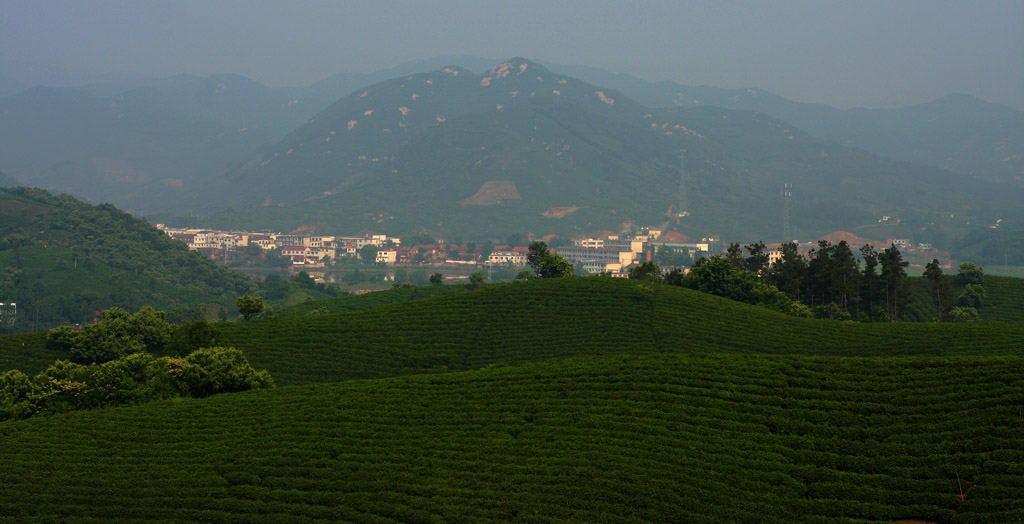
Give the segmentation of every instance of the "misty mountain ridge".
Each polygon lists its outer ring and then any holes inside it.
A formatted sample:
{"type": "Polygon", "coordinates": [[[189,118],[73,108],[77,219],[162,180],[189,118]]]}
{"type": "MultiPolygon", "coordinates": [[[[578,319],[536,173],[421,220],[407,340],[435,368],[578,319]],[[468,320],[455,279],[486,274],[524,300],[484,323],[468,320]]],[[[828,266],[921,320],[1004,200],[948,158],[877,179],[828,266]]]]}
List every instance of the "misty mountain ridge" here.
{"type": "MultiPolygon", "coordinates": [[[[1017,152],[1024,149],[1024,113],[1002,105],[985,102],[968,95],[951,95],[926,103],[895,109],[838,109],[825,105],[791,101],[760,88],[726,89],[708,86],[687,86],[668,81],[651,82],[631,75],[611,72],[595,67],[538,62],[555,72],[619,91],[648,107],[692,107],[703,105],[757,111],[782,119],[816,136],[899,160],[943,168],[998,182],[1024,185],[1024,157],[1017,152]]],[[[188,114],[218,123],[261,130],[278,139],[340,98],[364,86],[395,78],[437,69],[454,64],[479,74],[485,71],[498,60],[465,55],[436,57],[413,61],[369,73],[338,73],[306,87],[271,88],[237,75],[216,75],[204,78],[185,74],[157,80],[124,74],[116,75],[118,81],[96,82],[97,75],[75,75],[37,64],[5,62],[0,65],[0,94],[9,93],[13,86],[25,87],[26,81],[17,80],[18,76],[64,86],[78,79],[83,87],[97,96],[108,97],[145,87],[156,88],[188,114]],[[213,96],[217,86],[228,87],[229,95],[213,96]]]]}
{"type": "Polygon", "coordinates": [[[762,89],[724,89],[706,86],[692,87],[669,82],[659,82],[638,86],[633,84],[617,86],[640,103],[654,107],[682,107],[713,106],[762,112],[784,120],[813,135],[894,159],[943,168],[996,182],[1013,184],[1024,188],[1024,156],[1018,152],[1024,150],[1024,113],[1003,105],[986,102],[966,94],[952,94],[927,103],[892,109],[837,109],[830,106],[797,102],[780,97],[762,89]]]}
{"type": "Polygon", "coordinates": [[[680,150],[686,150],[690,218],[674,226],[693,236],[722,231],[744,238],[777,238],[781,230],[781,202],[777,194],[783,183],[794,182],[801,196],[792,204],[795,228],[804,238],[844,227],[874,223],[882,214],[900,214],[924,222],[942,215],[973,215],[984,221],[991,213],[1020,214],[1016,201],[1024,195],[946,171],[895,162],[809,136],[787,123],[756,112],[707,107],[648,109],[620,93],[552,72],[533,62],[518,58],[499,64],[480,76],[454,66],[364,87],[332,105],[270,149],[232,172],[230,184],[210,195],[230,195],[233,211],[214,215],[208,222],[225,227],[319,228],[326,231],[371,229],[396,234],[421,229],[468,236],[496,236],[519,230],[570,235],[598,229],[617,229],[629,223],[659,224],[676,222],[668,215],[678,209],[680,150]]]}
{"type": "Polygon", "coordinates": [[[269,134],[191,117],[162,97],[144,90],[111,98],[101,98],[81,89],[36,87],[0,100],[0,157],[4,168],[26,184],[63,191],[96,201],[112,201],[121,206],[136,210],[157,209],[167,204],[183,189],[218,177],[239,158],[251,154],[273,139],[269,134]]]}
{"type": "MultiPolygon", "coordinates": [[[[734,206],[743,201],[746,209],[729,220],[734,230],[741,214],[756,222],[778,213],[777,186],[799,179],[803,170],[832,168],[797,157],[839,153],[795,129],[820,136],[831,129],[854,130],[858,136],[888,136],[885,146],[934,135],[945,140],[947,157],[974,165],[993,156],[973,145],[993,143],[1008,152],[1016,139],[981,140],[953,150],[960,132],[984,133],[961,126],[951,133],[917,133],[912,126],[966,121],[979,126],[1000,122],[993,134],[1015,129],[1020,113],[993,103],[980,112],[972,110],[980,100],[954,96],[911,108],[892,119],[905,119],[911,131],[877,131],[892,110],[845,110],[793,102],[761,90],[727,90],[707,87],[687,88],[668,82],[654,83],[585,66],[561,66],[582,76],[601,77],[601,88],[519,58],[505,63],[507,73],[496,77],[497,68],[478,75],[485,58],[458,57],[473,68],[439,66],[430,72],[411,73],[428,64],[458,63],[434,59],[412,62],[379,73],[337,75],[313,88],[271,88],[237,75],[181,76],[155,81],[143,80],[89,86],[89,92],[33,90],[34,98],[55,98],[26,105],[21,98],[0,99],[0,114],[16,116],[2,136],[30,135],[0,153],[5,168],[27,183],[72,192],[97,201],[111,201],[140,212],[207,213],[230,207],[240,211],[219,215],[217,220],[296,224],[318,222],[336,227],[376,227],[390,220],[415,228],[423,225],[393,218],[384,195],[360,198],[358,188],[389,187],[392,195],[408,193],[428,180],[447,190],[458,184],[438,177],[456,169],[426,155],[468,158],[457,142],[481,133],[507,137],[508,144],[519,144],[517,134],[550,129],[548,147],[578,145],[574,152],[563,151],[557,163],[535,156],[533,144],[520,144],[531,154],[494,153],[497,144],[479,144],[493,153],[468,165],[497,183],[517,172],[576,170],[565,179],[601,187],[599,182],[578,173],[585,169],[609,178],[613,170],[658,188],[658,208],[626,218],[664,221],[678,191],[678,149],[687,147],[693,208],[715,200],[734,206]],[[784,131],[805,149],[796,156],[763,150],[772,161],[750,155],[748,141],[770,143],[767,137],[735,136],[731,143],[723,138],[736,131],[716,127],[714,118],[737,123],[752,118],[784,131]],[[661,133],[704,134],[685,122],[688,118],[716,131],[714,154],[698,158],[701,147],[651,132],[649,124],[667,124],[670,117],[682,119],[661,133]],[[315,109],[323,99],[369,78],[403,71],[410,73],[351,91],[321,112],[315,109]],[[342,218],[329,203],[354,198],[352,209],[364,208],[361,219],[342,218]],[[728,107],[765,106],[743,117],[719,110],[693,111],[707,105],[728,107]],[[702,180],[701,171],[711,165],[728,176],[702,180]],[[403,181],[410,170],[420,173],[416,183],[378,183],[391,178],[403,181]],[[73,126],[62,125],[59,115],[75,115],[73,126]],[[639,104],[692,109],[651,110],[639,104]],[[785,177],[786,161],[802,163],[785,177]],[[57,155],[44,155],[54,142],[61,144],[57,155]],[[581,157],[588,150],[600,162],[581,157]],[[62,108],[49,114],[41,105],[62,108]],[[206,153],[192,159],[195,146],[206,153]],[[44,119],[20,107],[33,107],[44,119]],[[803,117],[806,126],[789,124],[803,117]],[[289,122],[302,123],[288,133],[289,122]],[[446,68],[460,73],[439,75],[446,68]]],[[[955,201],[924,196],[890,203],[892,195],[864,195],[862,204],[853,205],[838,196],[837,190],[811,176],[797,185],[805,199],[793,205],[828,208],[837,216],[819,224],[875,221],[873,214],[927,201],[950,208],[963,207],[955,201]]],[[[607,195],[551,204],[548,208],[523,210],[534,217],[558,208],[549,216],[576,216],[555,229],[566,230],[614,222],[607,217],[583,216],[652,206],[647,196],[634,195],[632,205],[612,200],[607,195]]],[[[501,206],[522,206],[528,182],[484,188],[487,181],[465,176],[458,200],[449,194],[427,222],[443,232],[443,213],[456,211],[467,220],[481,220],[460,204],[478,192],[520,196],[501,200],[501,206]]],[[[940,187],[973,186],[946,173],[887,162],[881,172],[891,180],[937,177],[940,187]]],[[[722,231],[724,209],[705,214],[707,231],[722,231]]],[[[967,194],[996,193],[984,185],[970,188],[967,194]]],[[[998,180],[985,169],[973,167],[974,176],[998,180]]],[[[846,185],[865,179],[861,173],[846,175],[846,185]]],[[[530,218],[534,228],[548,227],[554,222],[530,218]]],[[[870,152],[865,143],[831,139],[870,152]]],[[[610,192],[621,199],[630,192],[618,187],[610,192]]],[[[915,151],[935,151],[943,148],[931,145],[915,151]]],[[[497,222],[506,222],[519,213],[506,214],[497,222]]],[[[984,208],[976,198],[967,208],[984,208]]],[[[855,165],[871,155],[858,155],[855,165]]]]}

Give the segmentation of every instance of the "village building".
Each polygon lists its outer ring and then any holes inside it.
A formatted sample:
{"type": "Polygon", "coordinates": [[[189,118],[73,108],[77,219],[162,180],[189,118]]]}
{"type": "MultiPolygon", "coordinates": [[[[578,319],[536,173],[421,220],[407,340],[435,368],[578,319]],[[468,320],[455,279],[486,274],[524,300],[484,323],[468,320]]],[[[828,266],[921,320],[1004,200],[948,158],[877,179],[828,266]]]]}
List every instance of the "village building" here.
{"type": "Polygon", "coordinates": [[[517,267],[524,267],[527,263],[527,257],[526,253],[522,253],[511,250],[501,250],[492,252],[484,263],[486,267],[506,266],[517,267]]]}

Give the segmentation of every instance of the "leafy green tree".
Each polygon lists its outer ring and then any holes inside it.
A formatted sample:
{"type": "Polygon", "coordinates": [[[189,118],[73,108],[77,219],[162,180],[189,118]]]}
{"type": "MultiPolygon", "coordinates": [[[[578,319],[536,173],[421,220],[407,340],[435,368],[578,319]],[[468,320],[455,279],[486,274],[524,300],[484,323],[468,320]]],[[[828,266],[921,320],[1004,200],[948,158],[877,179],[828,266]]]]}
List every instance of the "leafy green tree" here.
{"type": "Polygon", "coordinates": [[[281,254],[280,248],[275,248],[275,249],[264,252],[264,260],[267,265],[274,268],[286,268],[291,266],[291,259],[288,257],[281,254]]]}
{"type": "Polygon", "coordinates": [[[469,279],[471,288],[474,289],[480,285],[484,282],[486,278],[482,272],[476,271],[470,275],[469,279]]]}
{"type": "Polygon", "coordinates": [[[542,241],[533,241],[529,247],[527,258],[528,265],[534,269],[534,275],[538,278],[548,278],[571,277],[574,273],[574,266],[562,257],[548,250],[546,244],[542,241]]]}
{"type": "Polygon", "coordinates": [[[445,278],[443,274],[439,272],[435,272],[429,277],[429,281],[431,285],[440,285],[444,283],[445,278]]]}
{"type": "Polygon", "coordinates": [[[655,282],[662,282],[662,272],[660,268],[652,262],[649,261],[629,269],[629,279],[640,280],[655,282]]]}
{"type": "Polygon", "coordinates": [[[731,265],[735,268],[742,269],[745,265],[742,254],[740,243],[731,243],[727,249],[727,253],[726,258],[731,265]]]}
{"type": "Polygon", "coordinates": [[[772,265],[768,273],[768,282],[774,285],[793,300],[800,301],[804,282],[808,270],[806,260],[799,253],[796,243],[789,242],[782,245],[781,250],[781,258],[772,265]]]}
{"type": "Polygon", "coordinates": [[[314,289],[316,283],[314,279],[305,271],[301,271],[292,277],[291,281],[297,284],[300,288],[309,289],[314,289]]]}
{"type": "Polygon", "coordinates": [[[682,286],[683,284],[683,280],[685,276],[683,272],[680,268],[676,267],[664,275],[664,283],[669,285],[682,286]]]}
{"type": "Polygon", "coordinates": [[[830,286],[835,301],[841,310],[845,312],[849,311],[851,298],[858,296],[859,280],[859,265],[847,242],[843,240],[836,244],[832,254],[831,265],[829,269],[830,280],[830,286]]]}
{"type": "Polygon", "coordinates": [[[925,266],[924,277],[931,282],[932,292],[935,299],[936,308],[936,315],[935,320],[939,322],[945,321],[948,313],[950,300],[949,295],[950,286],[943,276],[941,268],[937,259],[934,259],[925,266]]]}
{"type": "Polygon", "coordinates": [[[976,308],[967,306],[959,306],[950,310],[949,315],[949,320],[953,322],[973,322],[978,320],[978,313],[976,308]]]}
{"type": "Polygon", "coordinates": [[[49,347],[69,352],[72,360],[77,363],[102,363],[143,351],[161,351],[170,340],[171,329],[163,312],[146,306],[133,315],[120,308],[113,308],[103,311],[101,321],[88,326],[77,332],[65,327],[56,328],[47,333],[47,343],[49,347]]]}
{"type": "Polygon", "coordinates": [[[234,392],[260,388],[273,387],[273,380],[267,371],[257,371],[250,364],[242,352],[232,347],[213,347],[199,349],[186,357],[181,376],[185,389],[190,396],[203,397],[222,392],[234,392]]]}
{"type": "Polygon", "coordinates": [[[365,264],[372,265],[376,263],[376,259],[378,251],[378,247],[373,244],[367,244],[359,249],[359,257],[365,264]]]}
{"type": "Polygon", "coordinates": [[[481,245],[480,250],[479,258],[478,260],[482,261],[486,261],[491,254],[493,253],[494,249],[494,244],[491,240],[487,240],[481,245]]]}
{"type": "Polygon", "coordinates": [[[535,275],[528,270],[524,269],[520,271],[515,275],[515,280],[519,281],[532,279],[533,277],[535,275]]]}
{"type": "Polygon", "coordinates": [[[823,305],[832,301],[831,285],[832,255],[834,248],[827,240],[818,240],[818,248],[811,250],[808,262],[808,269],[806,283],[811,306],[818,305],[823,305]]]}
{"type": "Polygon", "coordinates": [[[490,271],[489,278],[489,282],[509,282],[515,280],[516,274],[515,268],[507,267],[496,267],[490,271]]]}
{"type": "Polygon", "coordinates": [[[264,310],[264,305],[262,297],[255,297],[247,294],[238,298],[236,304],[239,312],[247,322],[259,314],[264,310]]]}
{"type": "Polygon", "coordinates": [[[755,243],[744,246],[748,253],[748,255],[744,261],[744,267],[748,270],[763,278],[765,275],[769,266],[769,257],[766,246],[762,240],[755,243]]]}
{"type": "Polygon", "coordinates": [[[861,275],[860,297],[862,306],[866,307],[867,317],[859,316],[860,319],[876,320],[876,305],[880,304],[882,299],[880,279],[877,270],[879,263],[879,255],[870,244],[866,244],[860,248],[860,251],[864,265],[861,275]]]}
{"type": "Polygon", "coordinates": [[[959,265],[958,278],[959,282],[964,285],[980,285],[984,278],[984,273],[982,269],[971,263],[963,263],[959,265]]]}
{"type": "Polygon", "coordinates": [[[431,282],[425,270],[420,269],[412,272],[409,276],[409,281],[418,286],[425,285],[431,282]]]}
{"type": "Polygon", "coordinates": [[[895,321],[902,317],[906,314],[906,305],[910,302],[911,296],[909,278],[905,270],[908,265],[897,248],[893,245],[879,253],[879,263],[881,267],[880,280],[884,287],[886,304],[886,315],[890,321],[895,321]]]}
{"type": "Polygon", "coordinates": [[[203,347],[210,347],[222,345],[227,342],[220,331],[214,325],[201,320],[191,322],[178,325],[173,328],[168,349],[168,354],[183,356],[203,347]]]}
{"type": "Polygon", "coordinates": [[[38,407],[33,398],[36,388],[31,378],[24,373],[17,370],[9,370],[0,375],[0,421],[11,419],[20,419],[29,417],[38,411],[38,407]]]}
{"type": "Polygon", "coordinates": [[[967,284],[956,302],[957,306],[962,307],[980,308],[983,304],[986,294],[985,290],[981,285],[975,284],[967,284]]]}
{"type": "Polygon", "coordinates": [[[148,306],[144,306],[129,318],[129,328],[133,337],[137,338],[142,342],[145,351],[154,352],[162,350],[171,339],[171,326],[166,320],[165,313],[148,306]]]}
{"type": "Polygon", "coordinates": [[[536,273],[545,256],[549,254],[549,251],[545,242],[541,241],[534,241],[528,246],[527,264],[534,269],[535,274],[536,273]]]}
{"type": "Polygon", "coordinates": [[[693,265],[693,260],[689,253],[686,249],[677,250],[667,246],[659,246],[652,260],[661,266],[689,267],[693,265]]]}
{"type": "Polygon", "coordinates": [[[734,267],[727,257],[713,256],[709,259],[699,259],[681,281],[682,286],[738,301],[761,306],[791,315],[805,317],[810,316],[810,310],[801,304],[794,301],[776,288],[759,280],[753,273],[734,267]]]}
{"type": "Polygon", "coordinates": [[[394,274],[394,282],[404,282],[409,280],[408,273],[407,269],[399,267],[395,269],[394,274]]]}
{"type": "Polygon", "coordinates": [[[274,273],[270,273],[265,277],[263,287],[264,291],[263,295],[269,300],[279,300],[288,297],[295,289],[294,285],[290,282],[282,279],[280,275],[274,273]]]}

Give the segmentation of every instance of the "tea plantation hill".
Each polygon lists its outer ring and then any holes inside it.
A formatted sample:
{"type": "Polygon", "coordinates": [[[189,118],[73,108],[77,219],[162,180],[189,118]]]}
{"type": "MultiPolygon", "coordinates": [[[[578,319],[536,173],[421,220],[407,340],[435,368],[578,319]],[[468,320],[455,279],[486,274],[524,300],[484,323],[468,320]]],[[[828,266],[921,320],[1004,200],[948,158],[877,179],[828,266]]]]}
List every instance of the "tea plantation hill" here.
{"type": "Polygon", "coordinates": [[[257,284],[245,275],[232,271],[188,250],[183,243],[173,240],[147,223],[109,205],[92,206],[67,195],[52,195],[44,190],[21,188],[0,188],[0,301],[18,303],[19,328],[47,329],[58,323],[93,321],[94,313],[115,305],[134,311],[145,305],[167,310],[197,304],[216,302],[233,307],[236,295],[257,291],[257,284]]]}
{"type": "MultiPolygon", "coordinates": [[[[980,321],[1013,322],[1024,322],[1024,278],[985,275],[981,284],[985,291],[983,305],[977,309],[980,321]]],[[[931,283],[922,277],[911,279],[913,301],[907,306],[911,321],[929,322],[935,319],[936,310],[931,283]]],[[[950,283],[951,296],[955,302],[965,287],[953,276],[946,276],[946,280],[950,283]]]]}
{"type": "MultiPolygon", "coordinates": [[[[766,310],[672,286],[641,287],[629,282],[600,278],[491,285],[471,291],[462,286],[435,286],[393,289],[389,291],[315,301],[280,309],[276,320],[217,324],[232,345],[244,350],[254,366],[271,370],[278,384],[372,378],[402,374],[472,369],[496,363],[544,358],[556,355],[627,351],[655,352],[675,347],[717,351],[852,356],[1017,354],[1024,343],[1024,315],[1010,315],[1012,304],[992,299],[1002,292],[991,292],[979,315],[1004,315],[1014,323],[937,324],[924,321],[932,318],[921,312],[922,321],[893,324],[867,324],[810,320],[777,315],[766,310]]],[[[65,355],[45,348],[43,333],[0,337],[0,370],[15,369],[34,374],[65,355]]],[[[986,276],[985,285],[999,290],[992,282],[1009,282],[1005,289],[1020,289],[1021,280],[986,276]]],[[[926,308],[926,297],[917,301],[926,308]]]]}
{"type": "Polygon", "coordinates": [[[1024,400],[1024,330],[1014,323],[866,325],[798,319],[684,289],[597,277],[509,284],[344,313],[231,325],[226,335],[285,386],[276,389],[64,414],[0,423],[0,522],[327,522],[899,522],[1019,522],[1024,516],[1024,445],[1019,408],[1024,400]]]}
{"type": "Polygon", "coordinates": [[[809,136],[786,123],[758,113],[705,107],[656,110],[641,106],[620,93],[557,74],[525,59],[512,59],[479,76],[455,67],[398,78],[360,89],[331,106],[269,150],[229,174],[231,191],[209,193],[229,196],[234,210],[210,217],[212,225],[291,228],[313,224],[326,231],[372,229],[399,235],[423,227],[450,235],[500,238],[511,232],[574,234],[600,229],[618,229],[624,221],[660,225],[672,205],[678,207],[680,150],[686,149],[688,206],[691,213],[684,224],[695,233],[726,230],[738,239],[776,238],[781,230],[780,210],[779,187],[790,181],[798,190],[791,212],[797,238],[815,237],[833,230],[877,222],[878,217],[898,210],[910,228],[947,223],[951,212],[959,221],[1021,221],[1024,189],[997,185],[946,171],[890,161],[809,136]]]}

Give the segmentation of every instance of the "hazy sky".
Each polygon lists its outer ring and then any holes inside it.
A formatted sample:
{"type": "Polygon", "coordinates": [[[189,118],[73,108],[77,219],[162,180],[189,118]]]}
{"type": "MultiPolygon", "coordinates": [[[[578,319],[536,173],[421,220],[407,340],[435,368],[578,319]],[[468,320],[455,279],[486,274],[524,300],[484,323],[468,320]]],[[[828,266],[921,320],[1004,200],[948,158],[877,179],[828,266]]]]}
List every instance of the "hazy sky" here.
{"type": "Polygon", "coordinates": [[[704,2],[664,1],[445,1],[217,1],[0,0],[0,61],[26,60],[77,72],[132,72],[147,75],[238,73],[270,85],[305,85],[339,72],[369,72],[412,60],[442,55],[475,55],[500,58],[519,56],[556,63],[589,65],[653,80],[672,80],[683,84],[763,88],[792,99],[840,106],[890,107],[927,101],[953,92],[967,93],[1024,110],[1024,0],[897,0],[704,2]]]}

